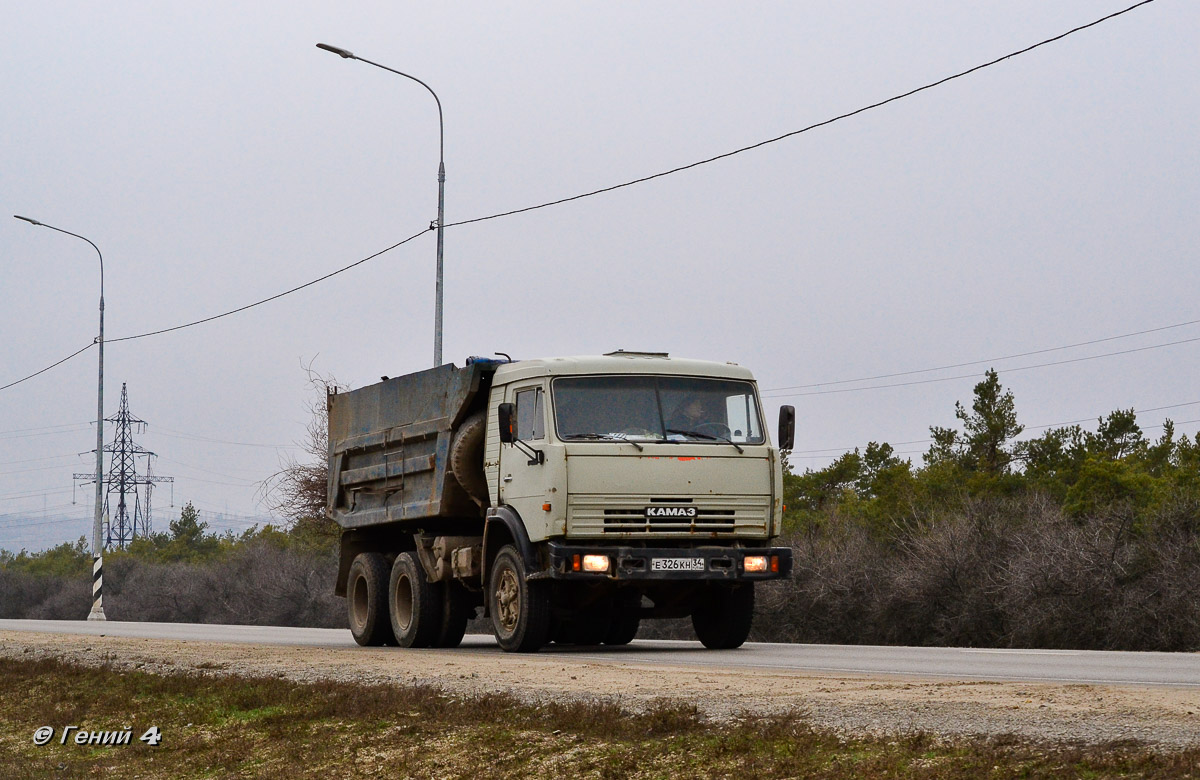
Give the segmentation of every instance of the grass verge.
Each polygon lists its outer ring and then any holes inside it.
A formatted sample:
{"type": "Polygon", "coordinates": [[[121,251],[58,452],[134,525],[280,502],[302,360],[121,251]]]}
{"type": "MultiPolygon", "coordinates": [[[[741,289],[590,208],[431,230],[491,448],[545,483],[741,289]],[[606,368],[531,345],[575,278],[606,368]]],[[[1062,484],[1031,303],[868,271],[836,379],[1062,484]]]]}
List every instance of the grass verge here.
{"type": "Polygon", "coordinates": [[[567,701],[529,705],[503,693],[460,698],[431,687],[322,682],[303,684],[272,678],[153,674],[76,666],[50,660],[19,661],[0,658],[0,777],[282,777],[393,777],[487,778],[860,777],[941,778],[1200,777],[1200,750],[1161,754],[1128,744],[1086,747],[1036,745],[1011,739],[945,740],[922,735],[899,738],[850,738],[813,730],[795,717],[745,718],[729,723],[708,723],[694,707],[666,702],[632,713],[610,703],[567,701]],[[91,732],[131,730],[129,745],[61,744],[61,736],[68,725],[91,732]],[[33,732],[44,725],[55,729],[49,745],[35,746],[33,732]],[[153,725],[162,733],[161,745],[151,746],[137,739],[153,725]]]}

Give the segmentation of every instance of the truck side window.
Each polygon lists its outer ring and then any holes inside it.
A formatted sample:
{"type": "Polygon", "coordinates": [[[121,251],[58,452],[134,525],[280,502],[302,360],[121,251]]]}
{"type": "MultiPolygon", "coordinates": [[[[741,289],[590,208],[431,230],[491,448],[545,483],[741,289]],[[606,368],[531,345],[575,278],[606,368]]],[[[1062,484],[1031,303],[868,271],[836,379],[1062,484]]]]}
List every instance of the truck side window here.
{"type": "Polygon", "coordinates": [[[539,440],[544,438],[545,432],[543,401],[543,392],[541,388],[531,388],[517,391],[515,395],[517,424],[516,437],[521,440],[539,440]]]}

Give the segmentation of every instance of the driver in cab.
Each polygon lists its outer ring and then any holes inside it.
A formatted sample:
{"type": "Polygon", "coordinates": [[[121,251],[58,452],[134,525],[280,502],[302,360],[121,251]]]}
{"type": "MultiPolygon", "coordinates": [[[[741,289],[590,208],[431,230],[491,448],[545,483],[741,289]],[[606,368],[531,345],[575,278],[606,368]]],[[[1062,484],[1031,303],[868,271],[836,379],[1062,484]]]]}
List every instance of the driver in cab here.
{"type": "Polygon", "coordinates": [[[667,421],[667,433],[682,434],[697,432],[702,426],[714,422],[709,414],[703,399],[695,396],[680,405],[667,421]]]}

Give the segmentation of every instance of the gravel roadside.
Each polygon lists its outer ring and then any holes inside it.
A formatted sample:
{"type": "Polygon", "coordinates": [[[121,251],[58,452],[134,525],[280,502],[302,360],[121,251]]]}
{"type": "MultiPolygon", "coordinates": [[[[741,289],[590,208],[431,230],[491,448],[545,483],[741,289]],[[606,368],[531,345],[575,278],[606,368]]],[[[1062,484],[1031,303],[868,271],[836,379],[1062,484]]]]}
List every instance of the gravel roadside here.
{"type": "Polygon", "coordinates": [[[323,680],[391,684],[434,684],[453,696],[505,690],[531,703],[552,698],[602,699],[637,710],[658,699],[691,702],[715,720],[735,718],[744,713],[796,712],[816,728],[847,734],[891,735],[919,732],[948,736],[1014,736],[1057,743],[1093,744],[1134,741],[1166,750],[1200,747],[1200,693],[1193,689],[1083,684],[1043,684],[889,678],[767,670],[703,670],[665,665],[615,666],[562,655],[489,655],[454,650],[336,649],[0,631],[0,658],[55,658],[70,663],[167,674],[274,676],[300,682],[323,680]]]}

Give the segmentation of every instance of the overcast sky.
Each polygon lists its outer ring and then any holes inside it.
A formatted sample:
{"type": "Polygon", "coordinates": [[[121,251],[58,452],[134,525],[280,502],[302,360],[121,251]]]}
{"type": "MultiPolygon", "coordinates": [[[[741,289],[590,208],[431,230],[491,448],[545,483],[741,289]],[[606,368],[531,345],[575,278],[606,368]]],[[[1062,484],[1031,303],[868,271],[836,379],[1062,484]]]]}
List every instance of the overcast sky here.
{"type": "MultiPolygon", "coordinates": [[[[446,222],[470,219],[609,186],[778,136],[966,69],[1128,6],[1134,0],[929,2],[650,3],[134,2],[104,4],[47,1],[9,6],[0,58],[0,202],[0,386],[86,346],[97,333],[98,259],[85,242],[9,218],[19,213],[88,237],[105,253],[106,339],[130,336],[218,314],[304,283],[418,233],[436,216],[438,129],[435,102],[418,83],[314,48],[323,41],[420,78],[437,91],[445,110],[446,222]]],[[[1028,370],[1018,368],[1200,338],[1200,323],[1015,359],[1005,357],[1200,320],[1200,267],[1195,256],[1200,180],[1200,4],[1160,0],[1102,25],[906,100],[706,166],[572,203],[445,231],[445,360],[504,352],[520,358],[639,349],[744,364],[757,374],[773,420],[780,402],[797,406],[796,466],[820,468],[845,449],[885,440],[919,464],[930,424],[947,426],[988,365],[1015,394],[1020,421],[1031,427],[1188,403],[1138,417],[1151,437],[1168,416],[1189,436],[1200,430],[1199,341],[1028,370]],[[779,389],[976,362],[957,369],[786,391],[779,389]],[[857,387],[959,377],[873,390],[857,387]]],[[[159,454],[155,472],[177,480],[153,496],[159,531],[187,500],[238,531],[263,514],[256,488],[303,435],[313,395],[303,365],[353,387],[431,366],[435,239],[432,233],[325,282],[243,313],[172,333],[106,345],[106,414],[114,414],[125,382],[134,414],[150,423],[139,443],[159,454]]],[[[92,494],[84,487],[72,502],[72,473],[94,470],[95,349],[0,394],[0,548],[34,550],[90,533],[92,494]]]]}

